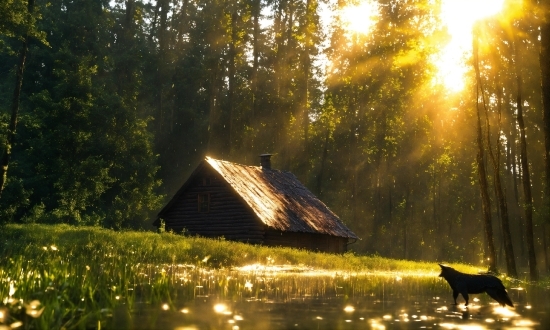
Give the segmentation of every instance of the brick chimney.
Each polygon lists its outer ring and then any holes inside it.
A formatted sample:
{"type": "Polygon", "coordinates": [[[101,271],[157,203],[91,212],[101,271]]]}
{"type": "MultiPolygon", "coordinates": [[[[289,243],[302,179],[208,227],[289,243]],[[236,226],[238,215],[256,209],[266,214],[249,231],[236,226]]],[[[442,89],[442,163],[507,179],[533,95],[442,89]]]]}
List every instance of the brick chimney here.
{"type": "Polygon", "coordinates": [[[272,155],[270,154],[261,154],[260,157],[260,162],[262,169],[271,169],[271,161],[270,159],[272,155]]]}

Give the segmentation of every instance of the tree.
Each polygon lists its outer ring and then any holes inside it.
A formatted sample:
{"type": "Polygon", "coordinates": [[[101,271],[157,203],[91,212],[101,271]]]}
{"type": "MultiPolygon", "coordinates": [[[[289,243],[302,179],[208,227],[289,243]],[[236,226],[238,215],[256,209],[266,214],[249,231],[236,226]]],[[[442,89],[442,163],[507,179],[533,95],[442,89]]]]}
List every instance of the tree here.
{"type": "MultiPolygon", "coordinates": [[[[550,64],[548,60],[550,57],[550,1],[539,1],[540,5],[540,10],[542,17],[540,28],[540,46],[539,61],[541,73],[541,86],[543,105],[543,122],[545,154],[545,192],[546,204],[545,208],[548,215],[550,211],[550,64]]],[[[549,221],[547,220],[544,227],[543,240],[545,247],[546,269],[550,272],[550,262],[548,259],[548,254],[547,241],[549,237],[548,231],[550,227],[549,221]]]]}
{"type": "MultiPolygon", "coordinates": [[[[502,182],[500,174],[500,156],[501,152],[500,148],[501,142],[499,133],[495,144],[496,148],[496,152],[493,152],[492,147],[490,130],[490,126],[487,107],[485,102],[485,98],[483,95],[483,103],[485,111],[486,119],[487,143],[489,147],[489,153],[493,167],[494,179],[494,186],[500,210],[501,227],[503,238],[508,276],[517,277],[517,273],[510,229],[509,220],[508,207],[505,194],[502,186],[502,182]]],[[[498,92],[498,115],[499,117],[498,132],[501,133],[500,121],[502,110],[502,90],[499,85],[498,92]]]]}
{"type": "MultiPolygon", "coordinates": [[[[29,41],[31,37],[34,24],[35,17],[33,17],[34,11],[34,0],[28,0],[27,5],[27,15],[23,15],[27,18],[23,20],[22,27],[23,31],[21,35],[22,43],[19,53],[19,58],[16,69],[15,81],[11,103],[11,113],[7,135],[2,155],[0,159],[0,197],[4,189],[7,178],[7,174],[10,158],[15,140],[18,117],[20,102],[20,97],[22,86],[26,59],[29,45],[29,41]]],[[[14,10],[7,10],[4,12],[9,14],[14,13],[14,10]]],[[[2,25],[7,25],[5,21],[2,25]]]]}
{"type": "MultiPolygon", "coordinates": [[[[513,277],[517,277],[517,273],[511,235],[510,230],[508,208],[505,192],[502,186],[501,171],[501,162],[502,130],[503,100],[505,91],[502,85],[501,79],[498,75],[504,76],[504,68],[501,64],[501,57],[504,56],[503,49],[507,49],[506,44],[501,38],[504,34],[499,32],[503,30],[498,20],[494,19],[479,22],[475,29],[474,41],[475,45],[474,52],[475,50],[474,59],[475,63],[477,87],[481,94],[481,103],[485,119],[485,127],[487,151],[493,170],[493,186],[498,207],[498,215],[500,219],[500,226],[502,237],[508,274],[513,277]],[[491,55],[480,61],[479,38],[484,38],[483,43],[487,52],[491,55]],[[481,62],[484,67],[489,67],[494,70],[486,70],[485,75],[485,81],[482,79],[479,67],[481,62]],[[497,108],[492,110],[488,98],[496,99],[496,102],[492,100],[492,108],[497,108]],[[481,29],[493,32],[481,35],[481,29]],[[493,133],[496,137],[495,142],[493,147],[492,137],[493,133]],[[492,87],[489,85],[492,78],[495,82],[492,87]],[[493,125],[497,128],[495,130],[491,129],[493,125]],[[492,118],[495,123],[491,125],[492,118]]],[[[478,111],[480,106],[478,101],[477,107],[478,111]]]]}
{"type": "Polygon", "coordinates": [[[147,118],[140,117],[134,89],[141,80],[132,67],[116,68],[118,58],[112,54],[118,40],[112,30],[113,14],[105,10],[107,3],[86,1],[67,2],[59,0],[44,9],[40,28],[48,33],[49,48],[38,42],[31,44],[33,55],[25,74],[35,83],[22,90],[26,100],[22,110],[21,141],[16,146],[16,166],[13,170],[15,181],[27,195],[28,203],[8,204],[14,200],[3,201],[3,214],[17,221],[64,222],[74,224],[100,224],[107,227],[118,228],[125,226],[144,227],[151,211],[159,207],[161,196],[155,193],[160,183],[156,177],[158,166],[152,150],[152,137],[147,131],[147,118]],[[116,85],[122,71],[135,84],[120,88],[116,85]]]}
{"type": "MultiPolygon", "coordinates": [[[[411,211],[414,204],[410,199],[424,199],[427,179],[423,174],[429,165],[418,159],[419,150],[430,150],[433,141],[430,134],[424,135],[424,129],[429,123],[427,106],[424,102],[429,99],[427,84],[432,69],[428,56],[436,42],[435,8],[427,6],[421,1],[400,2],[394,1],[380,1],[378,7],[378,12],[371,30],[364,33],[347,31],[345,22],[335,22],[328,54],[331,64],[327,79],[327,92],[337,113],[333,116],[335,122],[333,150],[329,157],[332,163],[331,190],[342,191],[341,210],[343,217],[348,218],[358,232],[364,234],[363,247],[370,251],[392,251],[393,233],[402,233],[403,219],[407,215],[416,220],[411,211]],[[396,212],[395,204],[407,210],[396,212]],[[392,237],[392,239],[368,239],[374,237],[392,237]]],[[[422,243],[432,247],[436,238],[435,229],[440,222],[430,222],[428,230],[413,233],[415,226],[409,218],[411,231],[406,234],[414,236],[418,246],[408,246],[410,256],[420,256],[422,243]]],[[[346,2],[340,2],[340,6],[346,6],[346,2]]],[[[425,207],[419,203],[419,209],[425,207]]],[[[398,235],[400,241],[404,235],[398,235]]]]}
{"type": "Polygon", "coordinates": [[[517,86],[516,99],[517,115],[517,119],[520,135],[520,161],[522,173],[522,179],[524,195],[524,205],[526,225],[526,242],[528,250],[530,274],[530,278],[534,281],[538,280],[538,272],[536,262],[536,255],[534,242],[533,223],[533,200],[531,190],[531,179],[527,152],[526,131],[523,116],[523,102],[522,79],[520,71],[518,43],[514,41],[516,74],[517,86]]]}
{"type": "Polygon", "coordinates": [[[486,172],[485,170],[484,151],[479,101],[480,97],[479,93],[481,89],[481,98],[484,98],[479,69],[478,46],[477,33],[474,32],[473,46],[474,66],[476,74],[476,87],[477,139],[476,139],[478,150],[476,157],[477,171],[481,194],[484,224],[485,238],[485,242],[487,249],[486,253],[489,264],[489,271],[493,272],[497,272],[496,263],[496,255],[494,245],[493,233],[491,217],[491,209],[486,172]]]}

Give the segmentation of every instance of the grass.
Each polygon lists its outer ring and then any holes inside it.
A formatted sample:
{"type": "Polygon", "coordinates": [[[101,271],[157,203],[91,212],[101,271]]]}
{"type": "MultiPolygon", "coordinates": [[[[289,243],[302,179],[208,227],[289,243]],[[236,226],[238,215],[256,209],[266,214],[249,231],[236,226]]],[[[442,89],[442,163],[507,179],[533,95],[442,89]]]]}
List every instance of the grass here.
{"type": "MultiPolygon", "coordinates": [[[[320,290],[324,292],[337,288],[346,296],[370,290],[382,279],[366,281],[348,274],[382,273],[413,275],[429,274],[435,280],[439,267],[435,263],[388,259],[377,256],[366,256],[349,253],[342,255],[329,254],[286,248],[273,248],[226,241],[176,235],[129,231],[117,232],[96,227],[73,227],[65,225],[11,224],[2,228],[0,248],[0,329],[4,326],[40,329],[71,329],[100,328],[107,325],[114,309],[121,305],[131,311],[136,303],[163,304],[173,309],[177,301],[191,299],[204,291],[232,298],[245,294],[257,296],[269,292],[270,288],[287,288],[290,293],[296,286],[301,290],[320,290]],[[272,276],[270,284],[236,268],[251,264],[270,265],[290,265],[298,271],[321,269],[334,272],[329,280],[320,284],[313,279],[298,279],[283,275],[272,276]]],[[[476,272],[477,268],[465,265],[452,265],[461,271],[476,272]]]]}
{"type": "MultiPolygon", "coordinates": [[[[277,248],[253,245],[217,239],[210,239],[195,237],[186,237],[169,233],[159,234],[151,232],[123,231],[118,232],[98,227],[74,227],[66,225],[40,225],[36,224],[20,225],[11,225],[4,227],[3,240],[0,244],[4,255],[24,255],[31,258],[39,253],[43,253],[44,247],[56,246],[60,253],[75,256],[89,256],[96,259],[99,253],[115,255],[119,258],[124,258],[130,263],[156,263],[197,264],[216,268],[242,266],[257,263],[304,265],[310,267],[331,270],[358,271],[396,271],[425,273],[439,271],[436,263],[389,259],[377,256],[367,256],[348,253],[342,255],[330,254],[287,248],[277,248]]],[[[454,267],[466,271],[477,271],[478,268],[455,263],[454,267]]]]}

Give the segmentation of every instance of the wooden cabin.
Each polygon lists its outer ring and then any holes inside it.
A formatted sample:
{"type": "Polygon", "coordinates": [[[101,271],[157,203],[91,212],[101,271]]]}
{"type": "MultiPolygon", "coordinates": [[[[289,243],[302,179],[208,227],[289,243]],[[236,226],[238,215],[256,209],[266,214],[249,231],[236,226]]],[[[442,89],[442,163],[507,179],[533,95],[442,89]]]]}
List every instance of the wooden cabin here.
{"type": "Polygon", "coordinates": [[[158,227],[164,225],[166,230],[180,232],[185,229],[188,234],[206,237],[223,237],[230,240],[273,246],[284,246],[325,252],[342,253],[347,250],[347,246],[358,238],[331,210],[298,181],[296,177],[289,172],[271,169],[270,155],[261,155],[261,166],[247,166],[207,157],[201,162],[188,179],[158,215],[153,225],[158,227]]]}

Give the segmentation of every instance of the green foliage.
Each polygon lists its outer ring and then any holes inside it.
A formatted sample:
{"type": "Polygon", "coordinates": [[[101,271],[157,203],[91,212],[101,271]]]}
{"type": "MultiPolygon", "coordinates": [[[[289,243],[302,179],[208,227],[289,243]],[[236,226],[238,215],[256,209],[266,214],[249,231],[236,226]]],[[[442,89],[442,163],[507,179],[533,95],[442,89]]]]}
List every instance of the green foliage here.
{"type": "Polygon", "coordinates": [[[134,93],[116,93],[116,76],[107,76],[113,62],[108,45],[112,37],[102,27],[110,26],[111,17],[93,3],[85,0],[79,4],[64,4],[65,10],[60,8],[62,1],[45,9],[41,28],[52,32],[49,37],[50,48],[38,43],[31,49],[32,57],[28,67],[36,83],[26,88],[27,97],[24,105],[13,167],[7,189],[18,193],[2,199],[2,210],[14,221],[101,225],[114,228],[147,226],[152,212],[159,208],[162,197],[157,192],[160,182],[156,175],[158,168],[153,150],[152,135],[148,131],[149,117],[139,116],[134,93]],[[13,200],[21,199],[21,194],[25,194],[25,202],[13,200]]]}
{"type": "MultiPolygon", "coordinates": [[[[33,16],[26,14],[26,1],[8,0],[0,3],[0,78],[0,139],[5,137],[13,88],[15,55],[26,32],[32,35],[23,83],[20,118],[6,190],[0,201],[0,222],[100,225],[108,228],[149,227],[165,196],[173,194],[205,155],[256,166],[259,153],[273,153],[273,167],[292,172],[339,216],[362,239],[349,247],[355,250],[403,259],[478,261],[481,238],[479,194],[472,165],[475,155],[473,113],[475,102],[471,89],[453,96],[433,83],[433,58],[445,41],[445,31],[438,17],[439,1],[377,1],[380,12],[371,31],[365,34],[348,32],[337,18],[330,27],[322,15],[325,6],[335,13],[355,0],[328,4],[317,1],[159,1],[155,2],[90,0],[37,2],[33,16]]],[[[520,228],[521,193],[512,193],[521,173],[517,173],[517,130],[514,123],[513,63],[511,45],[501,20],[486,21],[488,52],[481,54],[483,81],[492,100],[503,90],[500,116],[496,101],[490,105],[488,118],[493,138],[501,133],[501,160],[514,226],[520,228]],[[502,118],[501,130],[495,123],[502,118]]],[[[533,110],[525,111],[533,177],[542,176],[542,148],[537,44],[535,22],[527,18],[512,25],[525,40],[522,67],[527,100],[533,110]]],[[[541,180],[533,180],[535,206],[540,225],[547,212],[541,180]]],[[[518,229],[514,244],[523,243],[518,229]]]]}
{"type": "Polygon", "coordinates": [[[28,34],[35,40],[39,41],[47,45],[46,36],[45,32],[39,28],[37,23],[41,18],[41,12],[36,10],[31,13],[28,12],[29,1],[19,0],[4,0],[0,2],[0,10],[3,14],[0,18],[0,55],[5,54],[12,56],[16,55],[21,43],[28,34]]]}

